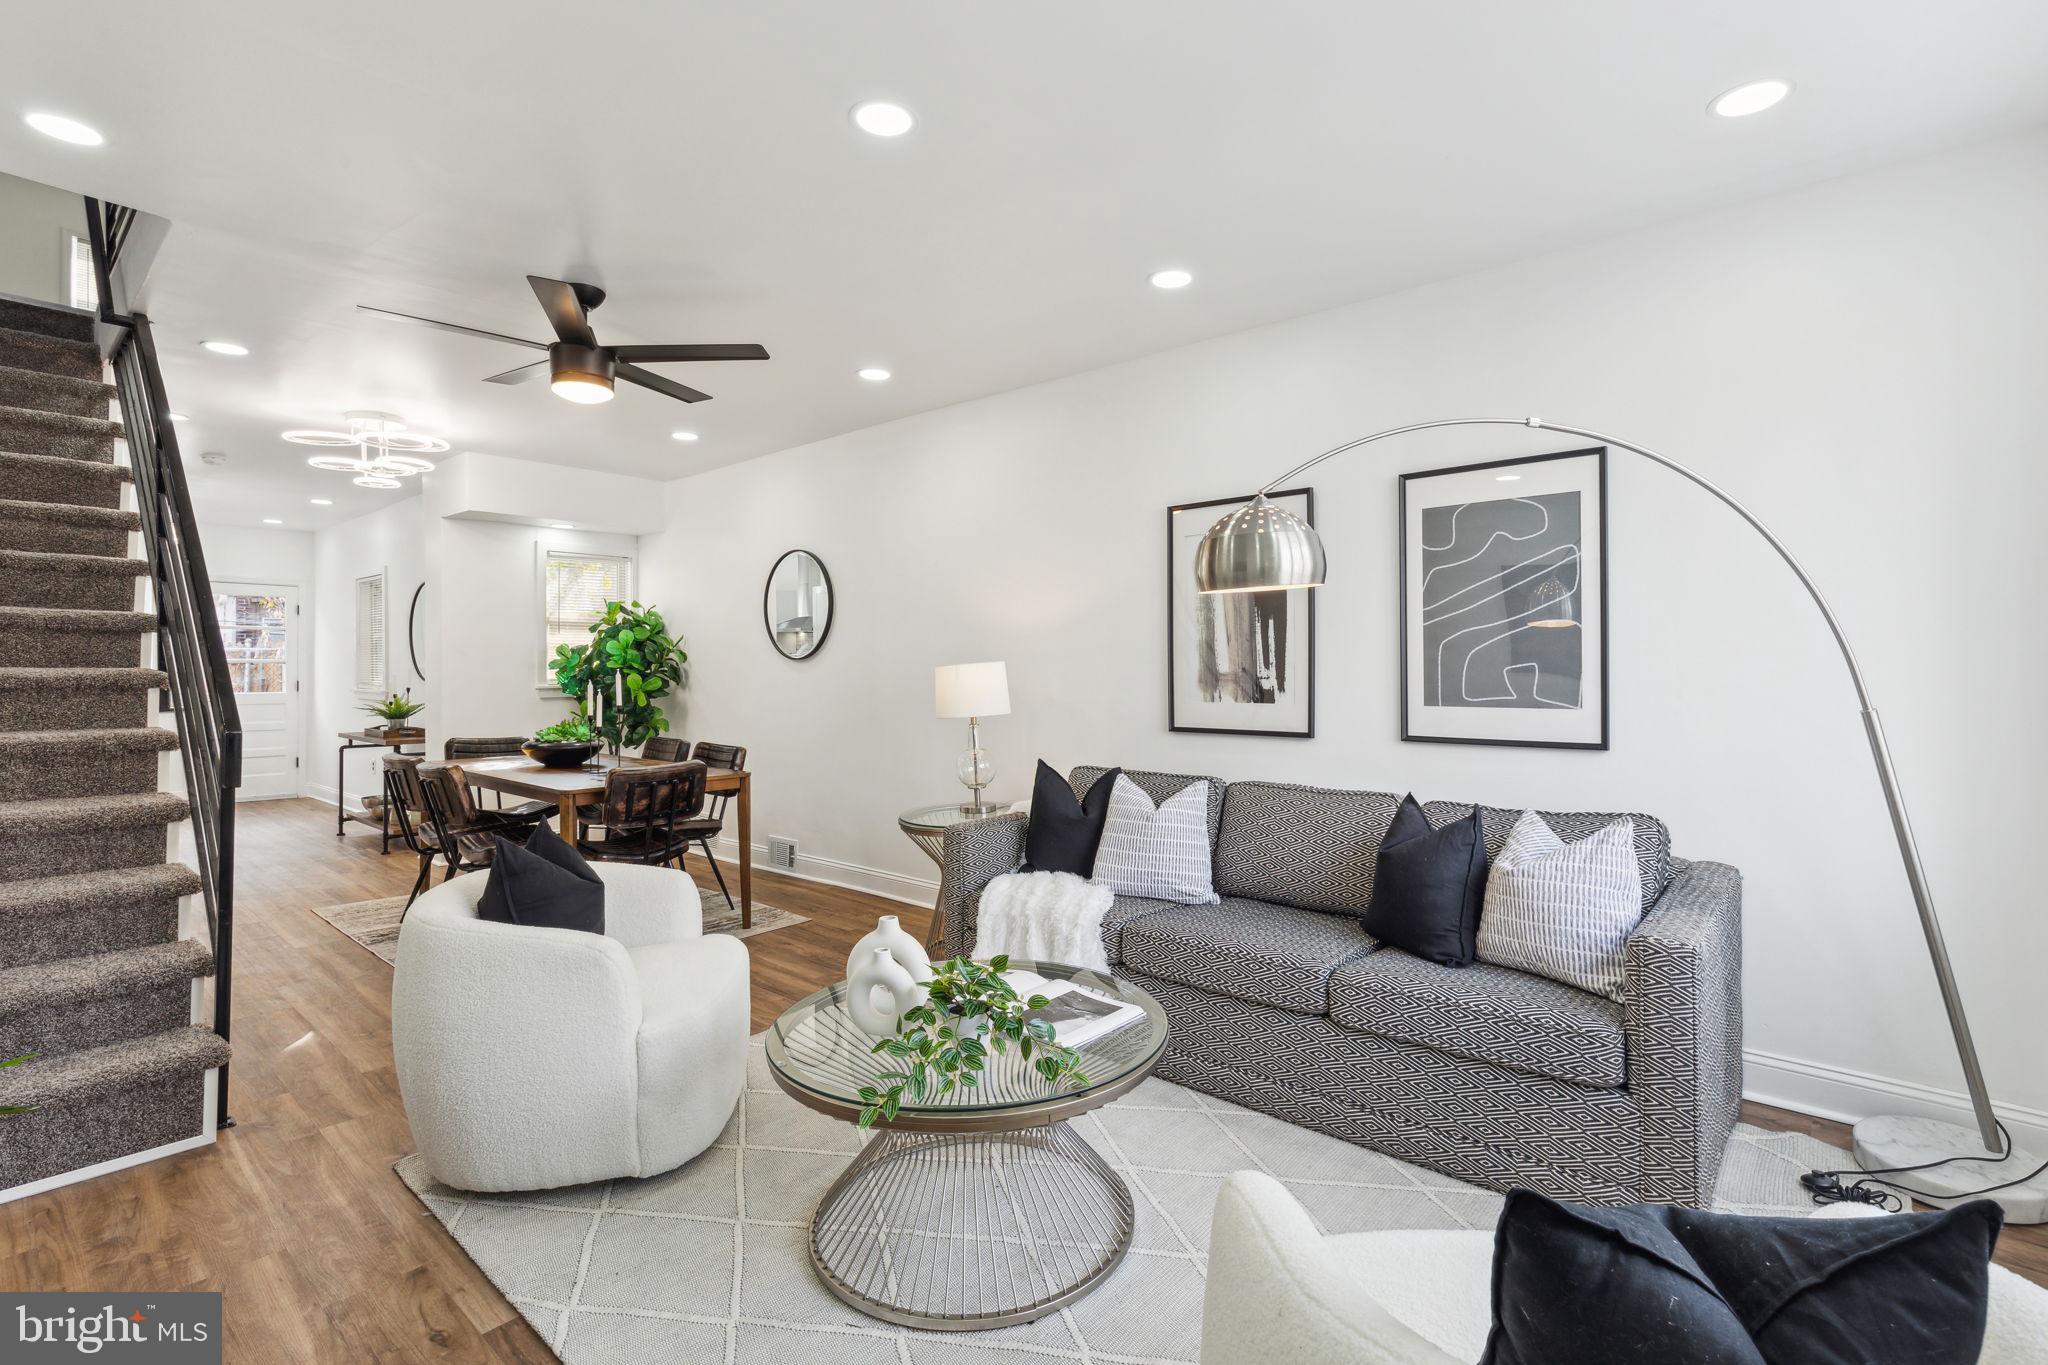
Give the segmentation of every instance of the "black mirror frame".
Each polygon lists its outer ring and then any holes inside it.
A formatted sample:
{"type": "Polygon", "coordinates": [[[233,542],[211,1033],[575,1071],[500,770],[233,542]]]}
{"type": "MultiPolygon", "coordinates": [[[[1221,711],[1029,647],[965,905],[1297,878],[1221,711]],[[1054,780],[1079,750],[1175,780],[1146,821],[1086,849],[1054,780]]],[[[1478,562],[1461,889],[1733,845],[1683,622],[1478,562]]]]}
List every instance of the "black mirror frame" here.
{"type": "Polygon", "coordinates": [[[786,551],[775,560],[764,583],[762,613],[764,626],[772,647],[781,658],[793,662],[805,662],[814,658],[821,651],[829,636],[837,611],[836,589],[823,559],[814,552],[799,547],[786,551]],[[806,654],[792,656],[783,651],[776,639],[770,608],[770,600],[775,574],[785,560],[796,554],[808,555],[817,566],[827,589],[830,607],[824,627],[819,633],[816,643],[806,654]]]}

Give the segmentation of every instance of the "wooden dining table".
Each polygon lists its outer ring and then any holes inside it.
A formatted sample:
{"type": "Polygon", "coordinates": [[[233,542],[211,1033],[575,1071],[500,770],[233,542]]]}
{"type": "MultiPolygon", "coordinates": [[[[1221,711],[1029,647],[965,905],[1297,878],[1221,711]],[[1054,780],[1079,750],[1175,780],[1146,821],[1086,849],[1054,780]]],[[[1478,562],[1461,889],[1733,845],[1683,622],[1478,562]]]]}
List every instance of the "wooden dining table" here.
{"type": "MultiPolygon", "coordinates": [[[[616,768],[662,766],[655,761],[633,756],[601,756],[577,768],[549,768],[521,755],[464,760],[457,764],[470,785],[530,800],[554,801],[557,805],[563,838],[574,842],[578,807],[597,803],[603,797],[608,773],[616,768]]],[[[751,870],[752,866],[750,773],[743,769],[708,766],[706,794],[735,796],[739,864],[741,928],[752,928],[751,870]]]]}

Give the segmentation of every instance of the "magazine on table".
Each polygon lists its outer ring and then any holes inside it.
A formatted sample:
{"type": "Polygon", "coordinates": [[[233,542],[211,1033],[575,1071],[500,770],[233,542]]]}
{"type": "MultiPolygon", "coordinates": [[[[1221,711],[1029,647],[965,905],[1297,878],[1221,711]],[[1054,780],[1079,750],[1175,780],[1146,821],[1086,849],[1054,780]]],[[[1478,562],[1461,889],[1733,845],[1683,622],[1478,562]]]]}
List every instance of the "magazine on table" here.
{"type": "Polygon", "coordinates": [[[1049,979],[1021,968],[1004,973],[1004,977],[1021,998],[1042,995],[1048,998],[1047,1006],[1026,1012],[1026,1020],[1044,1020],[1053,1026],[1058,1044],[1071,1048],[1086,1045],[1143,1016],[1143,1010],[1137,1005],[1065,979],[1049,979]]]}

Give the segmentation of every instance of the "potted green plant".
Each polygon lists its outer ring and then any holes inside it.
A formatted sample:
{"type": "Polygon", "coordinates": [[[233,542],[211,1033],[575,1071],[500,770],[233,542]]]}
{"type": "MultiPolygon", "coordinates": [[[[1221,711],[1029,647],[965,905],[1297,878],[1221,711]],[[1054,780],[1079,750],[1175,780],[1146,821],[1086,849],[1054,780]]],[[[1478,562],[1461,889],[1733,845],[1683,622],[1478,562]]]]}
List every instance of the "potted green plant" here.
{"type": "Polygon", "coordinates": [[[1027,1018],[1028,1011],[1042,1009],[1050,1002],[1043,994],[1022,999],[1002,974],[1009,967],[1008,955],[997,955],[984,964],[958,957],[939,965],[930,982],[928,1001],[903,1012],[896,1036],[878,1041],[871,1050],[901,1063],[900,1068],[877,1075],[878,1084],[856,1090],[864,1105],[857,1121],[861,1129],[895,1118],[906,1095],[916,1103],[979,1085],[990,1052],[1000,1055],[1013,1045],[1055,1091],[1068,1085],[1087,1085],[1077,1051],[1058,1045],[1053,1025],[1042,1019],[1027,1018]]]}
{"type": "Polygon", "coordinates": [[[425,709],[425,703],[412,701],[409,687],[402,695],[394,693],[377,702],[365,705],[360,709],[383,720],[382,731],[386,734],[424,734],[423,730],[410,724],[411,719],[425,709]]]}
{"type": "Polygon", "coordinates": [[[638,745],[670,728],[659,701],[682,688],[687,655],[681,641],[671,636],[660,611],[637,602],[608,601],[604,615],[592,625],[589,645],[558,645],[550,667],[563,694],[579,700],[580,714],[590,720],[597,735],[613,752],[638,745]]]}
{"type": "Polygon", "coordinates": [[[571,768],[583,766],[599,751],[600,742],[588,719],[580,715],[540,729],[521,749],[525,755],[546,767],[571,768]]]}

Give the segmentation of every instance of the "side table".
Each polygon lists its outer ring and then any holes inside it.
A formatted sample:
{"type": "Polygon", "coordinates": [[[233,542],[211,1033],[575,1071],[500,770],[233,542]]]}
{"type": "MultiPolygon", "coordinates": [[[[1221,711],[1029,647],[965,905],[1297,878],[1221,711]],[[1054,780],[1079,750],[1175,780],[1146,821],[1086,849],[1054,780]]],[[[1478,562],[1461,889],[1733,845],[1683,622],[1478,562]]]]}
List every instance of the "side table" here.
{"type": "Polygon", "coordinates": [[[944,881],[943,838],[946,830],[956,825],[993,817],[1028,808],[1028,802],[985,803],[979,811],[964,809],[957,803],[919,807],[902,813],[898,818],[899,829],[941,868],[941,887],[925,940],[926,949],[932,949],[939,940],[946,895],[944,881]]]}

